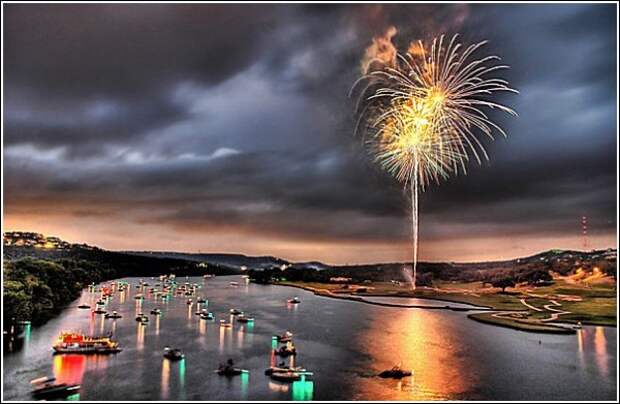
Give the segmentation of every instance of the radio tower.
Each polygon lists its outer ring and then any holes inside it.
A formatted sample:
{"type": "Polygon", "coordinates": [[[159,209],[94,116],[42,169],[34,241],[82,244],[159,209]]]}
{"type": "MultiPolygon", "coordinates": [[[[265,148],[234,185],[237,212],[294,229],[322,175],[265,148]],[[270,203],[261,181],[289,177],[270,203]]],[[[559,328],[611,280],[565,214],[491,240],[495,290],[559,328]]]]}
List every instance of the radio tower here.
{"type": "Polygon", "coordinates": [[[583,250],[586,251],[588,250],[588,235],[587,220],[587,216],[582,216],[581,221],[582,228],[583,246],[583,250]]]}

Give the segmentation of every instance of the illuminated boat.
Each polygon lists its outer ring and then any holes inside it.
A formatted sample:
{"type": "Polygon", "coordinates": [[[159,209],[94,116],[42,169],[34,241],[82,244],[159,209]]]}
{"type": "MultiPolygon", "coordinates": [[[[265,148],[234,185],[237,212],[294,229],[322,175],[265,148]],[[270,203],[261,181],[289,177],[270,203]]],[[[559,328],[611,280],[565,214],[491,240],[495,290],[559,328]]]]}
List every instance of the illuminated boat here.
{"type": "Polygon", "coordinates": [[[77,308],[82,309],[89,309],[90,307],[90,305],[82,304],[77,306],[79,307],[77,308]]]}
{"type": "Polygon", "coordinates": [[[133,298],[136,300],[143,300],[143,296],[140,294],[137,295],[133,298]]]}
{"type": "Polygon", "coordinates": [[[245,316],[247,315],[242,314],[241,315],[237,317],[237,321],[243,323],[247,323],[254,322],[254,318],[250,317],[245,316]]]}
{"type": "Polygon", "coordinates": [[[184,359],[184,354],[178,349],[173,349],[167,346],[164,348],[164,352],[163,356],[167,359],[173,361],[184,359]]]}
{"type": "Polygon", "coordinates": [[[102,308],[98,308],[93,311],[94,314],[105,314],[108,312],[104,309],[102,308]]]}
{"type": "Polygon", "coordinates": [[[230,286],[236,287],[240,284],[239,283],[235,281],[231,281],[230,284],[230,286]]]}
{"type": "Polygon", "coordinates": [[[62,354],[70,353],[81,354],[103,354],[116,353],[122,350],[117,342],[108,337],[94,337],[86,336],[82,334],[74,332],[62,332],[53,347],[55,353],[62,354]]]}
{"type": "Polygon", "coordinates": [[[144,324],[148,322],[149,320],[149,319],[145,314],[141,313],[136,316],[136,321],[141,323],[144,324]]]}
{"type": "Polygon", "coordinates": [[[293,334],[291,332],[287,331],[281,336],[275,335],[272,337],[277,340],[279,342],[283,343],[292,341],[293,334]]]}
{"type": "Polygon", "coordinates": [[[283,357],[294,356],[296,355],[296,349],[291,343],[291,346],[282,346],[281,348],[277,349],[274,350],[274,353],[279,356],[283,357]]]}
{"type": "Polygon", "coordinates": [[[273,366],[265,370],[265,375],[270,375],[274,373],[291,372],[304,372],[307,370],[306,369],[299,366],[295,367],[281,366],[273,366]]]}
{"type": "Polygon", "coordinates": [[[56,379],[52,377],[43,377],[30,381],[36,387],[31,393],[33,397],[38,400],[56,399],[63,398],[76,394],[80,388],[79,384],[54,383],[56,379]]]}
{"type": "Polygon", "coordinates": [[[197,299],[197,303],[202,304],[208,303],[207,302],[207,300],[201,297],[200,297],[197,299]]]}
{"type": "Polygon", "coordinates": [[[298,297],[294,297],[294,298],[287,300],[287,303],[292,304],[299,304],[301,302],[299,298],[298,297]]]}
{"type": "Polygon", "coordinates": [[[270,374],[270,379],[281,382],[293,382],[301,380],[303,377],[312,375],[312,373],[303,371],[295,371],[290,370],[286,371],[275,371],[270,374]]]}
{"type": "Polygon", "coordinates": [[[225,328],[232,328],[232,323],[228,322],[224,320],[220,320],[220,327],[225,328]]]}
{"type": "Polygon", "coordinates": [[[236,308],[232,308],[234,309],[230,309],[230,314],[235,315],[241,315],[243,312],[240,310],[236,308]]]}
{"type": "Polygon", "coordinates": [[[155,308],[151,310],[150,314],[155,315],[160,315],[161,313],[161,309],[157,308],[155,308]]]}
{"type": "Polygon", "coordinates": [[[230,377],[240,375],[244,373],[249,373],[249,371],[244,369],[238,368],[233,366],[233,362],[232,359],[229,359],[226,365],[220,364],[219,368],[216,371],[216,373],[222,376],[225,376],[230,377]]]}
{"type": "Polygon", "coordinates": [[[116,311],[111,312],[113,313],[108,313],[103,316],[107,319],[117,319],[123,317],[116,311]]]}
{"type": "Polygon", "coordinates": [[[208,320],[214,320],[215,318],[214,314],[211,312],[207,312],[205,313],[201,313],[200,315],[201,319],[208,320]]]}

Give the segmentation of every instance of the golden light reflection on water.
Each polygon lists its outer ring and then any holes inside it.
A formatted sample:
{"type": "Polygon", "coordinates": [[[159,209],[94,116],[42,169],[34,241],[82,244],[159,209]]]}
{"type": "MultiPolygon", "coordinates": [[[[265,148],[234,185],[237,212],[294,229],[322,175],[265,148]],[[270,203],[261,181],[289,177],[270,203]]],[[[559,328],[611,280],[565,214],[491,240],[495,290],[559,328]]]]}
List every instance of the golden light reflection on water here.
{"type": "Polygon", "coordinates": [[[202,319],[199,319],[199,332],[201,336],[204,336],[206,333],[207,324],[206,326],[206,320],[202,319]]]}
{"type": "Polygon", "coordinates": [[[577,338],[578,346],[578,357],[580,365],[583,365],[584,361],[584,341],[585,329],[579,329],[576,334],[577,338]]]}
{"type": "Polygon", "coordinates": [[[221,354],[224,350],[225,338],[226,329],[225,329],[222,327],[220,327],[219,330],[219,351],[221,354]]]}
{"type": "Polygon", "coordinates": [[[169,360],[165,359],[162,361],[162,365],[161,388],[161,398],[163,399],[167,399],[168,397],[169,388],[170,372],[170,364],[169,360]]]}
{"type": "Polygon", "coordinates": [[[155,318],[155,335],[159,335],[160,333],[160,315],[156,315],[155,318]]]}
{"type": "Polygon", "coordinates": [[[144,348],[145,332],[146,326],[145,326],[139,322],[137,323],[136,336],[136,348],[139,352],[140,351],[144,348]]]}
{"type": "Polygon", "coordinates": [[[355,396],[373,400],[421,400],[458,399],[471,392],[477,381],[476,370],[471,363],[466,363],[462,347],[449,324],[431,312],[420,310],[395,310],[393,316],[381,316],[369,324],[371,328],[360,336],[359,344],[369,355],[372,359],[371,367],[373,372],[378,373],[397,365],[413,370],[413,376],[400,380],[382,379],[375,377],[362,377],[356,387],[355,396]]]}
{"type": "Polygon", "coordinates": [[[596,328],[595,326],[594,344],[596,356],[596,360],[597,366],[602,376],[608,376],[609,374],[608,364],[607,339],[603,327],[597,326],[596,328]]]}

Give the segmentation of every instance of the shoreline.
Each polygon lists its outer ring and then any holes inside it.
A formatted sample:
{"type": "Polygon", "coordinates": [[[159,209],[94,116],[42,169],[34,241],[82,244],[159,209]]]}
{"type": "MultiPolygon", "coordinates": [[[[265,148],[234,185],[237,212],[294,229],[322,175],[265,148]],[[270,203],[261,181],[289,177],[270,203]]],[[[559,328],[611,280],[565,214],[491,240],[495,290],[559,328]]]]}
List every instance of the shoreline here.
{"type": "Polygon", "coordinates": [[[409,305],[392,303],[371,301],[366,299],[362,296],[342,295],[323,289],[319,289],[308,286],[294,284],[283,282],[271,283],[272,285],[287,286],[301,289],[312,292],[316,295],[326,297],[337,299],[353,301],[367,304],[387,307],[406,308],[414,308],[436,310],[465,311],[473,311],[494,312],[498,310],[488,306],[477,306],[470,303],[431,297],[404,296],[383,294],[369,295],[366,297],[380,297],[403,298],[412,298],[424,300],[429,300],[440,301],[448,303],[454,303],[472,306],[471,308],[465,307],[457,307],[448,305],[444,306],[409,305]]]}
{"type": "MultiPolygon", "coordinates": [[[[548,322],[544,324],[516,320],[509,320],[505,318],[497,317],[492,316],[495,314],[512,312],[519,313],[529,312],[525,308],[521,310],[504,310],[487,306],[477,306],[463,301],[442,299],[438,297],[434,297],[422,296],[424,297],[381,294],[367,296],[369,297],[383,297],[424,299],[469,305],[474,307],[470,308],[449,306],[451,305],[441,306],[409,305],[371,301],[360,297],[349,295],[343,296],[325,289],[314,288],[314,287],[286,282],[278,282],[269,284],[281,286],[287,286],[301,289],[312,292],[316,295],[329,298],[345,300],[386,307],[427,309],[430,310],[471,311],[479,313],[470,313],[466,316],[472,320],[480,323],[508,328],[520,331],[535,333],[558,334],[565,335],[574,334],[578,331],[574,328],[548,322]]],[[[617,324],[601,324],[594,321],[582,320],[581,325],[601,326],[617,328],[617,324]]],[[[576,324],[578,323],[568,320],[562,324],[576,324]]]]}

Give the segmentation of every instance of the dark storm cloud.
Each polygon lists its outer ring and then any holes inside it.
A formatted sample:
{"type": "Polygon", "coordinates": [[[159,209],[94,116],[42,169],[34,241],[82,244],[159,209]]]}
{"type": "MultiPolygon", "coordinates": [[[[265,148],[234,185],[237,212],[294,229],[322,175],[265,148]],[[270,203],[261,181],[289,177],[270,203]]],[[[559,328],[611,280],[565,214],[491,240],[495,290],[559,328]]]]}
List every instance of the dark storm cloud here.
{"type": "Polygon", "coordinates": [[[407,238],[407,198],[401,187],[371,163],[353,133],[352,103],[346,94],[359,73],[360,60],[371,39],[393,25],[400,31],[394,40],[401,49],[412,39],[426,39],[440,32],[459,32],[468,41],[490,38],[489,50],[500,54],[513,69],[506,74],[522,94],[501,98],[521,114],[516,120],[498,115],[510,138],[486,143],[492,159],[481,167],[471,164],[469,175],[456,177],[422,195],[424,234],[429,240],[508,232],[516,234],[563,234],[578,230],[577,219],[587,213],[600,232],[612,233],[615,226],[615,114],[615,7],[602,5],[543,6],[539,5],[339,5],[250,5],[5,5],[5,50],[4,123],[5,157],[5,213],[31,212],[52,201],[59,211],[96,217],[115,217],[194,232],[223,229],[308,240],[366,240],[397,241],[407,238]]]}

